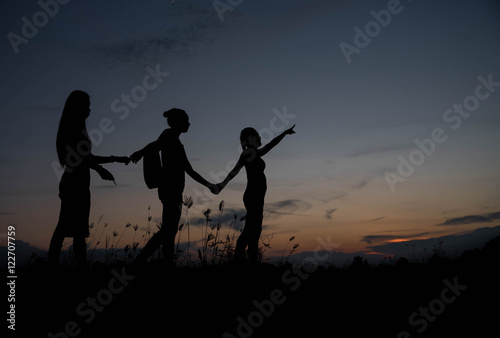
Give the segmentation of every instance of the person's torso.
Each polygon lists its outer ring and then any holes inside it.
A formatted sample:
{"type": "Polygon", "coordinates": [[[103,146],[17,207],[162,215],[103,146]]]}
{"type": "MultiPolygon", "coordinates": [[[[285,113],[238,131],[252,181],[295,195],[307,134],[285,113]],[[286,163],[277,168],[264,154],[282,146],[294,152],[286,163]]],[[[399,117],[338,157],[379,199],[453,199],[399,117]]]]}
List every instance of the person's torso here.
{"type": "Polygon", "coordinates": [[[88,188],[90,184],[90,174],[89,159],[91,155],[91,143],[86,133],[76,133],[70,136],[65,147],[64,162],[65,160],[65,170],[61,180],[62,185],[70,189],[88,188]]]}
{"type": "Polygon", "coordinates": [[[257,190],[261,190],[265,191],[267,187],[267,181],[264,172],[266,166],[264,160],[260,157],[255,157],[255,158],[246,163],[245,165],[247,176],[247,189],[257,190]]]}
{"type": "Polygon", "coordinates": [[[172,134],[171,130],[168,129],[164,131],[160,137],[160,145],[163,175],[162,176],[162,187],[177,190],[184,190],[185,180],[186,156],[184,147],[178,138],[172,134]]]}

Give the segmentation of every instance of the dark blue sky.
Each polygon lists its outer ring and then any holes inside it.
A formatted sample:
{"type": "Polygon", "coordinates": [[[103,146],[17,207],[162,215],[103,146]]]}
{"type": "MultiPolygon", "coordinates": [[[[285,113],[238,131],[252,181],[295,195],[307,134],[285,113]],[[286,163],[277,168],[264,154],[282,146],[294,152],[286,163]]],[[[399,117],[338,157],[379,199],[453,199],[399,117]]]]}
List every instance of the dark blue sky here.
{"type": "MultiPolygon", "coordinates": [[[[425,238],[466,232],[484,226],[484,222],[440,225],[448,219],[496,212],[499,208],[499,144],[500,64],[500,4],[496,1],[440,1],[420,0],[384,1],[246,1],[219,16],[211,1],[70,1],[45,21],[37,1],[7,1],[0,22],[4,36],[1,51],[2,91],[0,162],[0,225],[17,224],[20,239],[46,249],[59,213],[58,178],[52,164],[56,161],[55,138],[64,100],[73,89],[83,89],[91,95],[92,113],[86,124],[95,139],[94,153],[100,155],[128,155],[158,137],[167,124],[160,113],[172,107],[184,108],[190,115],[192,127],[181,139],[196,170],[210,181],[216,181],[238,156],[238,134],[247,125],[261,131],[264,142],[295,123],[297,134],[287,138],[266,159],[269,184],[265,236],[274,233],[277,243],[295,234],[304,249],[314,250],[317,237],[332,235],[343,251],[370,250],[363,240],[367,235],[382,240],[425,238]],[[12,33],[22,37],[23,17],[33,23],[33,15],[41,27],[28,41],[13,48],[12,33]],[[385,28],[375,23],[372,11],[383,17],[388,8],[394,12],[385,28]],[[358,48],[348,62],[340,47],[342,43],[358,48]],[[371,39],[357,37],[357,27],[371,39]],[[462,113],[453,105],[464,105],[462,113]]],[[[154,218],[159,218],[161,207],[155,193],[144,186],[140,165],[124,167],[115,164],[107,166],[116,176],[116,187],[93,176],[92,186],[93,202],[91,220],[97,221],[100,216],[118,230],[127,222],[143,224],[150,204],[154,218]]],[[[197,196],[194,215],[205,207],[216,208],[222,198],[232,210],[241,210],[245,179],[243,172],[216,198],[188,179],[185,195],[197,196]]]]}

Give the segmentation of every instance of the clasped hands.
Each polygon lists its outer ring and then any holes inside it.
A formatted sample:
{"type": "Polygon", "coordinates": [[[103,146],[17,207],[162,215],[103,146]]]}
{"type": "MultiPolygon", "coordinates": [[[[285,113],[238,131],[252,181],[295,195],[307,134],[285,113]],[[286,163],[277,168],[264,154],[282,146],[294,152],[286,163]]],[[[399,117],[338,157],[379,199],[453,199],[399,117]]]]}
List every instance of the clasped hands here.
{"type": "Polygon", "coordinates": [[[213,194],[218,195],[222,190],[225,186],[226,185],[222,182],[217,184],[209,183],[206,186],[213,194]]]}
{"type": "Polygon", "coordinates": [[[131,159],[130,157],[124,156],[111,156],[112,162],[122,163],[126,165],[128,165],[130,163],[131,159]]]}
{"type": "Polygon", "coordinates": [[[143,156],[141,152],[139,151],[137,151],[133,153],[129,158],[130,161],[132,161],[132,163],[136,164],[143,156]]]}
{"type": "MultiPolygon", "coordinates": [[[[220,193],[220,192],[225,186],[226,185],[222,182],[217,184],[212,184],[214,183],[207,182],[205,185],[212,193],[216,195],[220,193]]],[[[135,164],[142,159],[143,155],[141,151],[135,151],[129,158],[130,161],[135,164]]]]}

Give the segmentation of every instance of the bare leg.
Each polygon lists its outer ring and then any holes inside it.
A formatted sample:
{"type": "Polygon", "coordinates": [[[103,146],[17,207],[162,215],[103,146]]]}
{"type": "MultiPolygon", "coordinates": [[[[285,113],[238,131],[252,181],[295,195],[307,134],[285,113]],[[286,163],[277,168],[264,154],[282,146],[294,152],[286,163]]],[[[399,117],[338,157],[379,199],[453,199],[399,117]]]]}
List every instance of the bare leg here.
{"type": "Polygon", "coordinates": [[[136,259],[135,264],[139,265],[145,263],[150,256],[161,246],[162,246],[163,255],[166,262],[172,262],[175,244],[175,238],[177,231],[178,224],[181,214],[181,205],[174,207],[163,203],[162,222],[162,229],[153,236],[139,254],[136,259]]]}
{"type": "Polygon", "coordinates": [[[248,231],[250,225],[247,219],[245,222],[245,226],[242,232],[238,238],[235,249],[235,259],[240,260],[244,259],[245,255],[245,249],[248,244],[249,230],[248,231]]]}
{"type": "Polygon", "coordinates": [[[75,236],[73,240],[73,249],[78,270],[85,270],[87,266],[86,247],[86,242],[85,237],[81,236],[75,236]]]}
{"type": "Polygon", "coordinates": [[[56,268],[59,262],[60,255],[62,246],[64,239],[64,237],[59,229],[59,227],[56,227],[51,240],[48,255],[48,262],[50,267],[52,268],[56,268]]]}
{"type": "Polygon", "coordinates": [[[252,262],[257,262],[258,260],[258,246],[261,233],[262,229],[262,215],[259,222],[258,219],[256,223],[257,224],[254,224],[249,235],[248,241],[248,245],[249,259],[252,262]]]}
{"type": "Polygon", "coordinates": [[[258,244],[262,228],[264,200],[258,196],[245,192],[244,199],[244,203],[247,210],[245,225],[243,231],[237,241],[235,252],[235,257],[238,261],[245,257],[245,249],[248,245],[249,260],[253,262],[258,262],[258,244]]]}
{"type": "Polygon", "coordinates": [[[249,260],[252,262],[258,262],[258,245],[260,236],[262,229],[262,212],[258,211],[254,214],[247,215],[247,218],[244,230],[237,243],[237,248],[240,250],[239,255],[244,254],[244,247],[242,248],[240,247],[248,245],[249,260]],[[244,236],[241,244],[239,248],[238,247],[240,240],[240,238],[244,236]]]}
{"type": "Polygon", "coordinates": [[[135,261],[135,264],[141,264],[145,263],[150,256],[161,246],[162,242],[162,239],[161,230],[153,235],[138,255],[135,261]]]}
{"type": "Polygon", "coordinates": [[[173,262],[175,247],[175,239],[178,228],[180,218],[182,209],[182,204],[174,205],[169,205],[163,204],[162,221],[162,232],[164,230],[162,247],[163,257],[166,263],[171,263],[173,262]]]}

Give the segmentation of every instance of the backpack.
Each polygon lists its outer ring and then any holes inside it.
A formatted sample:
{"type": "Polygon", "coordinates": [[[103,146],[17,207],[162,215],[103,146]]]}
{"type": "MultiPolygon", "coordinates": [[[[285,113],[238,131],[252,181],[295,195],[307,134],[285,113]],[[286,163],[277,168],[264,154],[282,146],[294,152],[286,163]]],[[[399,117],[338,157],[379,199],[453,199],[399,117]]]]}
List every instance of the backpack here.
{"type": "Polygon", "coordinates": [[[146,151],[143,157],[143,168],[144,180],[146,184],[149,189],[154,189],[159,187],[162,176],[162,167],[161,162],[160,155],[159,151],[146,151]]]}

